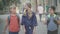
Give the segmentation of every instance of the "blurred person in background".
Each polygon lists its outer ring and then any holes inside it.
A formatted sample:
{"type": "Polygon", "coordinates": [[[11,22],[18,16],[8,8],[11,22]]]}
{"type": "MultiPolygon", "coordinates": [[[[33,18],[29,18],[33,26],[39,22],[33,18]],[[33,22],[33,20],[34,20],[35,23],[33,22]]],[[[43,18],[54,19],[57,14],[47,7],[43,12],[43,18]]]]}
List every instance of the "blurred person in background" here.
{"type": "Polygon", "coordinates": [[[31,3],[26,3],[25,6],[24,13],[22,17],[22,23],[20,24],[22,24],[24,28],[25,34],[33,34],[36,30],[35,31],[37,24],[37,20],[35,15],[36,14],[32,12],[31,7],[31,3]]]}
{"type": "Polygon", "coordinates": [[[38,7],[38,11],[40,18],[40,22],[41,20],[41,19],[43,12],[43,7],[40,3],[38,7]]]}

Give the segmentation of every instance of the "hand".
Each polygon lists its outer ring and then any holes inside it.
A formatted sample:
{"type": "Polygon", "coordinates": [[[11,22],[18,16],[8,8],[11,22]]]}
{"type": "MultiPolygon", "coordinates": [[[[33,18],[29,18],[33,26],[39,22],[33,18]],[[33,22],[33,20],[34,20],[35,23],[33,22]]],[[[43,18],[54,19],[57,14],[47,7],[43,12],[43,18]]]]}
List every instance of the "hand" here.
{"type": "Polygon", "coordinates": [[[35,34],[36,30],[36,28],[34,28],[33,33],[34,34],[35,34]]]}
{"type": "Polygon", "coordinates": [[[26,30],[24,29],[25,34],[26,32],[26,30]]]}
{"type": "Polygon", "coordinates": [[[35,31],[33,31],[33,34],[35,34],[35,31]]]}

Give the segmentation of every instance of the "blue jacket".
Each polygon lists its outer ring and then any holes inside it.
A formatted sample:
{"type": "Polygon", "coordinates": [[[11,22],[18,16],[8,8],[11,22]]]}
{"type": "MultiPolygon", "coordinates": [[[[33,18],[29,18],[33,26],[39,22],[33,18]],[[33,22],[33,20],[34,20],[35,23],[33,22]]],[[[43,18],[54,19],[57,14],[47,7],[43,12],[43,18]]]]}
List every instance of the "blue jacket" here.
{"type": "Polygon", "coordinates": [[[22,18],[22,23],[20,24],[27,26],[37,26],[37,20],[35,14],[36,13],[31,13],[33,14],[31,18],[29,20],[28,16],[24,16],[23,14],[22,18]]]}

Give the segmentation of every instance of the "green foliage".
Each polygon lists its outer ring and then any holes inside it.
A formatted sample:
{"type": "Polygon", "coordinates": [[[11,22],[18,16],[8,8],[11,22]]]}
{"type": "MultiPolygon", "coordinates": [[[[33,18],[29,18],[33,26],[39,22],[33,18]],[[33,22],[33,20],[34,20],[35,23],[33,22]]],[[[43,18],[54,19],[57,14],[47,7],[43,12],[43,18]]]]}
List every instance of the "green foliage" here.
{"type": "Polygon", "coordinates": [[[2,1],[0,1],[0,10],[4,10],[3,9],[4,6],[2,1]]]}

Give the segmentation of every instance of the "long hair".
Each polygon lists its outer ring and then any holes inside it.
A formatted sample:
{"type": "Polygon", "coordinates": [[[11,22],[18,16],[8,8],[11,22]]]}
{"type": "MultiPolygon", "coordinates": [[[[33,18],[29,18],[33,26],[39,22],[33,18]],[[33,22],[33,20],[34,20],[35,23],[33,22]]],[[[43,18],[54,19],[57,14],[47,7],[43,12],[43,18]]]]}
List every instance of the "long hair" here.
{"type": "MultiPolygon", "coordinates": [[[[27,5],[31,10],[31,3],[25,3],[25,5],[27,5]]],[[[24,14],[25,16],[28,10],[24,9],[24,14]]]]}

